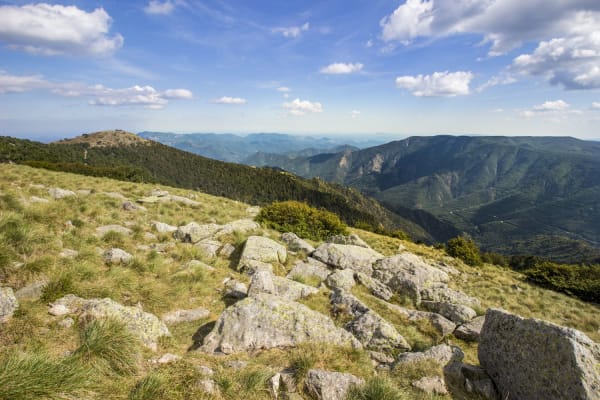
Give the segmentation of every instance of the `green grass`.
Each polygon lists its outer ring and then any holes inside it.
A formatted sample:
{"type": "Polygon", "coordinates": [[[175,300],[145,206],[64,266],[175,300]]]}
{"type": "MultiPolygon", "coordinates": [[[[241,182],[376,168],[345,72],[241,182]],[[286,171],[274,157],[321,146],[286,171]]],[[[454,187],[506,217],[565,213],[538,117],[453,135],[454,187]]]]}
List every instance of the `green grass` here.
{"type": "Polygon", "coordinates": [[[164,399],[167,389],[167,378],[162,374],[154,372],[143,378],[134,385],[129,393],[128,398],[130,400],[159,400],[164,399]]]}
{"type": "Polygon", "coordinates": [[[385,376],[377,376],[367,380],[365,385],[352,387],[345,400],[407,400],[410,398],[406,394],[398,389],[391,379],[385,376]]]}

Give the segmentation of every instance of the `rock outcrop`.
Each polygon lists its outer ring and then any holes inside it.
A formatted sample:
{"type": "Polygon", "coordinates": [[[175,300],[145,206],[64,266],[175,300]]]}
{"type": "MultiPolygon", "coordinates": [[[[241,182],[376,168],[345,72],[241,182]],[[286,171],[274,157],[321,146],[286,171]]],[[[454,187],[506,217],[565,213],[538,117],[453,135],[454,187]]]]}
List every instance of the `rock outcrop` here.
{"type": "Polygon", "coordinates": [[[479,339],[480,333],[483,326],[485,320],[485,316],[479,316],[468,322],[456,328],[454,332],[454,336],[458,338],[466,341],[470,341],[477,342],[479,339]]]}
{"type": "Polygon", "coordinates": [[[321,400],[338,400],[346,398],[349,390],[354,386],[360,386],[364,384],[364,380],[358,378],[352,374],[328,371],[316,369],[308,370],[308,374],[305,383],[307,391],[315,398],[321,400]]]}
{"type": "Polygon", "coordinates": [[[490,309],[486,312],[485,321],[481,331],[478,349],[478,356],[481,365],[494,381],[502,397],[516,400],[533,399],[565,399],[596,400],[600,399],[600,345],[596,343],[579,331],[536,319],[528,319],[497,309],[490,309]]]}
{"type": "Polygon", "coordinates": [[[287,252],[284,246],[268,238],[260,236],[250,236],[246,241],[244,248],[242,252],[238,266],[238,270],[242,270],[245,268],[248,261],[259,261],[265,263],[270,263],[274,262],[279,263],[284,263],[287,258],[287,252]]]}
{"type": "Polygon", "coordinates": [[[6,287],[0,287],[0,323],[7,322],[12,316],[19,306],[18,300],[13,292],[12,288],[6,287]]]}
{"type": "Polygon", "coordinates": [[[224,311],[216,322],[215,327],[209,335],[205,337],[201,350],[208,353],[221,352],[227,354],[253,350],[296,346],[302,343],[324,343],[357,347],[361,347],[360,343],[348,332],[335,326],[331,319],[298,303],[284,300],[276,296],[263,293],[244,299],[229,307],[224,311]]]}
{"type": "Polygon", "coordinates": [[[441,315],[448,319],[457,324],[462,324],[466,323],[470,321],[477,316],[476,312],[471,308],[464,305],[440,302],[428,301],[422,301],[421,305],[426,309],[430,311],[441,315]]]}
{"type": "Polygon", "coordinates": [[[356,284],[354,277],[354,271],[351,269],[343,269],[341,270],[337,270],[329,275],[326,280],[326,284],[332,289],[338,289],[348,291],[350,291],[356,284]]]}
{"type": "Polygon", "coordinates": [[[324,281],[328,277],[331,272],[324,263],[309,257],[304,261],[298,261],[294,266],[290,272],[288,273],[287,278],[292,279],[299,277],[309,279],[312,277],[318,278],[320,281],[324,281]]]}
{"type": "Polygon", "coordinates": [[[346,245],[331,243],[325,243],[317,248],[313,253],[312,257],[337,269],[351,269],[355,271],[362,272],[368,275],[372,275],[373,270],[372,266],[374,262],[384,257],[383,255],[371,249],[353,245],[346,245]]]}
{"type": "Polygon", "coordinates": [[[282,234],[280,238],[282,242],[283,242],[288,246],[289,250],[294,251],[301,251],[307,254],[311,254],[315,249],[314,247],[304,240],[300,238],[295,234],[291,232],[287,232],[282,234]]]}
{"type": "Polygon", "coordinates": [[[331,243],[347,245],[352,245],[366,248],[370,248],[370,246],[356,234],[352,234],[348,235],[336,235],[332,236],[327,239],[327,243],[331,243]]]}

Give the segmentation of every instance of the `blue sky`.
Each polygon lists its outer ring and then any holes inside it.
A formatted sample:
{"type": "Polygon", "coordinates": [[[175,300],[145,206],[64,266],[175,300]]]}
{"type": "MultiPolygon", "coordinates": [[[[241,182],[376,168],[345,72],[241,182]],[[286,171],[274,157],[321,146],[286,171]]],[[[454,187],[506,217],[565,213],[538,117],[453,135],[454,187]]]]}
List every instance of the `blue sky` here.
{"type": "Polygon", "coordinates": [[[441,134],[563,135],[585,138],[600,138],[600,13],[598,0],[463,0],[353,1],[210,0],[78,1],[37,3],[0,0],[0,134],[23,137],[68,136],[104,129],[122,128],[136,132],[146,130],[178,132],[270,132],[341,135],[388,133],[399,136],[441,134]]]}

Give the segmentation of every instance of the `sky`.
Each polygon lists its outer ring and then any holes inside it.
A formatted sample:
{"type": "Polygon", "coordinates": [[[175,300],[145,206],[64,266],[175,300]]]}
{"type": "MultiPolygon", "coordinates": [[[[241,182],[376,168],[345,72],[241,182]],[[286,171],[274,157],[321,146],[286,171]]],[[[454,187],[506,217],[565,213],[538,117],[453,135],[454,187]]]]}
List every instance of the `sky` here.
{"type": "Polygon", "coordinates": [[[244,0],[77,0],[40,3],[0,0],[0,134],[26,138],[65,137],[107,129],[139,131],[242,133],[263,132],[327,135],[431,135],[435,134],[554,135],[600,139],[600,0],[338,0],[318,1],[244,0]]]}

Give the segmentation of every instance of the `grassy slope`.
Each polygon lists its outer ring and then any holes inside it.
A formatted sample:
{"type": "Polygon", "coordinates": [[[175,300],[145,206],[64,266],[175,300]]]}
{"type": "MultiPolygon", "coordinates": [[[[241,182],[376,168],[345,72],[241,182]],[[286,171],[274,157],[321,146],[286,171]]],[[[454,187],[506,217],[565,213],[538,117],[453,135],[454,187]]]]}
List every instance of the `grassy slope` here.
{"type": "MultiPolygon", "coordinates": [[[[269,399],[269,395],[264,387],[264,380],[283,367],[304,365],[351,372],[366,378],[374,376],[375,372],[365,353],[323,346],[315,346],[218,357],[187,351],[198,328],[216,319],[228,304],[218,291],[224,278],[231,276],[247,282],[248,278],[235,272],[227,259],[205,259],[191,244],[174,243],[174,247],[164,254],[138,249],[137,244],[151,244],[143,236],[151,231],[150,222],[156,220],[176,225],[193,221],[223,223],[248,216],[246,204],[197,192],[154,185],[140,184],[54,172],[22,166],[3,164],[0,179],[0,221],[18,220],[22,235],[13,244],[26,244],[0,271],[2,283],[17,289],[45,275],[52,282],[64,282],[66,276],[70,277],[70,291],[85,297],[108,297],[127,305],[141,304],[145,310],[159,315],[180,308],[205,307],[212,312],[207,320],[177,325],[171,328],[172,338],[162,341],[158,354],[144,353],[143,360],[157,357],[166,352],[183,355],[183,361],[162,367],[143,361],[134,375],[95,373],[85,399],[126,399],[134,385],[144,379],[146,383],[158,382],[171,399],[202,398],[194,389],[194,382],[200,377],[193,366],[202,364],[214,368],[225,399],[269,399]],[[125,212],[120,207],[121,201],[107,196],[101,192],[120,192],[131,200],[141,197],[156,186],[182,196],[193,195],[202,205],[195,208],[172,203],[147,205],[147,212],[125,212]],[[137,261],[128,267],[104,265],[96,250],[117,245],[134,254],[137,261]],[[30,196],[47,197],[47,188],[56,186],[71,189],[92,189],[92,194],[43,203],[29,203],[30,196]],[[184,263],[192,259],[200,259],[215,267],[214,272],[178,280],[174,275],[184,263]],[[100,238],[94,236],[95,227],[108,224],[131,225],[135,235],[129,237],[116,235],[100,238]],[[224,363],[233,359],[250,361],[250,368],[241,372],[232,372],[224,363]],[[63,247],[80,251],[75,260],[57,257],[63,247]],[[20,267],[11,267],[12,261],[25,263],[20,267]],[[64,224],[67,220],[73,221],[74,229],[64,224]]],[[[541,318],[582,330],[596,341],[600,340],[600,307],[527,284],[520,274],[491,265],[478,268],[469,267],[431,248],[359,230],[355,231],[377,250],[391,256],[401,243],[411,251],[432,259],[445,261],[461,271],[462,275],[451,282],[452,286],[480,299],[485,307],[502,307],[522,315],[541,318]]],[[[0,357],[16,349],[31,354],[48,354],[48,359],[61,359],[67,351],[75,351],[79,342],[77,328],[64,329],[58,326],[59,318],[49,316],[44,301],[23,301],[19,311],[0,332],[0,357]]],[[[393,323],[412,345],[417,347],[432,344],[437,340],[425,326],[414,326],[384,310],[378,300],[359,287],[354,292],[393,323]]],[[[407,399],[431,399],[411,389],[409,376],[420,371],[405,371],[406,375],[393,375],[392,382],[403,390],[407,399]]],[[[329,307],[327,290],[303,302],[313,308],[327,314],[329,307]]],[[[450,337],[449,342],[460,346],[465,350],[468,362],[477,363],[475,346],[450,337]]],[[[226,239],[239,249],[245,236],[232,235],[226,239]]],[[[285,274],[295,261],[293,256],[277,273],[285,274]]],[[[263,230],[257,233],[277,238],[278,232],[263,230]]],[[[173,241],[166,234],[158,237],[165,243],[173,241]]]]}

